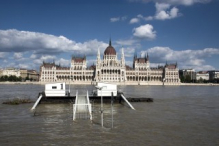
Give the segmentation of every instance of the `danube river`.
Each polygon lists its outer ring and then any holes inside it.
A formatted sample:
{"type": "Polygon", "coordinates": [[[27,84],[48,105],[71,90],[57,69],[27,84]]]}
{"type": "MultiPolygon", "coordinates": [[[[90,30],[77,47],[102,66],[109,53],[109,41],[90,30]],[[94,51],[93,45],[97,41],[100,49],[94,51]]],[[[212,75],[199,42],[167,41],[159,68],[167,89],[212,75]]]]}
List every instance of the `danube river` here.
{"type": "MultiPolygon", "coordinates": [[[[72,122],[72,104],[40,104],[36,111],[35,115],[29,111],[33,104],[10,105],[0,104],[0,146],[9,145],[37,145],[57,145],[94,146],[92,145],[103,146],[142,146],[149,145],[158,146],[162,145],[179,146],[185,146],[192,145],[203,146],[208,145],[210,146],[219,145],[219,86],[119,86],[119,89],[124,92],[126,97],[149,97],[154,98],[154,102],[148,103],[144,102],[132,103],[136,110],[132,110],[125,104],[114,104],[114,113],[113,128],[112,128],[110,109],[110,104],[104,104],[104,128],[101,128],[99,112],[99,104],[95,103],[94,120],[92,123],[86,119],[82,119],[72,122]]],[[[37,98],[38,92],[43,91],[44,85],[0,85],[0,103],[8,99],[17,98],[29,98],[34,102],[37,98]]],[[[89,85],[71,85],[71,93],[75,94],[75,89],[79,90],[79,94],[85,94],[85,90],[92,91],[93,87],[89,85]]]]}

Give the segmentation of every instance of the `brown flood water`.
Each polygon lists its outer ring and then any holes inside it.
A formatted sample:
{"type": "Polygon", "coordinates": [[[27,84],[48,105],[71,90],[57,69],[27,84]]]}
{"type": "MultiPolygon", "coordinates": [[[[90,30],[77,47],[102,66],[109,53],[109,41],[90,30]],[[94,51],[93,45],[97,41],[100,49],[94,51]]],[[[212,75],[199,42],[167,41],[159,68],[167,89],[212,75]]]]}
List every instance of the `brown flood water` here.
{"type": "MultiPolygon", "coordinates": [[[[219,86],[120,86],[120,89],[124,92],[126,97],[149,97],[154,98],[154,102],[150,103],[132,103],[136,110],[132,110],[125,104],[114,104],[114,128],[111,128],[110,104],[104,104],[104,128],[101,129],[99,108],[99,104],[95,102],[94,111],[94,120],[92,124],[89,120],[82,119],[75,122],[72,121],[72,104],[40,104],[34,117],[30,110],[34,103],[18,105],[8,105],[0,104],[0,146],[15,145],[55,145],[59,146],[62,145],[91,146],[95,145],[100,146],[104,145],[111,146],[138,146],[151,145],[155,146],[166,145],[170,146],[207,145],[219,145],[219,86]]],[[[8,99],[17,97],[24,98],[29,98],[35,102],[38,92],[42,92],[45,86],[39,85],[0,85],[0,103],[8,99]]],[[[92,91],[93,87],[88,85],[72,85],[71,90],[73,95],[76,93],[75,89],[79,90],[79,94],[85,94],[86,90],[92,91]]]]}

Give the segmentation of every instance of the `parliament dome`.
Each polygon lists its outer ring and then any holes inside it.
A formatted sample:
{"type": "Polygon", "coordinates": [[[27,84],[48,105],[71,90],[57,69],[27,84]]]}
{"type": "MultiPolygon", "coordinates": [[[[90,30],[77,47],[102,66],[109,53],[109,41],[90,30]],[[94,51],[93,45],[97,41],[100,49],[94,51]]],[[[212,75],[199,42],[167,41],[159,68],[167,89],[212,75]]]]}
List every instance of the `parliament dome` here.
{"type": "Polygon", "coordinates": [[[109,46],[105,49],[104,54],[105,55],[116,55],[116,51],[112,45],[111,44],[111,39],[109,42],[109,46]]]}

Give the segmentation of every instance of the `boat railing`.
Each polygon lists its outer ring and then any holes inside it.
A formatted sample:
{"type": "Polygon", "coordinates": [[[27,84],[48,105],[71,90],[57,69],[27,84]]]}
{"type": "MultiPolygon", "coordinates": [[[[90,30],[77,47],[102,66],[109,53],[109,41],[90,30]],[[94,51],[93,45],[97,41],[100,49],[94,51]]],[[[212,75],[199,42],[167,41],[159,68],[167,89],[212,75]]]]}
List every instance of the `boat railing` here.
{"type": "Polygon", "coordinates": [[[78,93],[78,91],[76,91],[76,95],[75,104],[73,104],[73,121],[75,121],[77,117],[78,118],[82,118],[86,117],[85,115],[89,116],[90,118],[91,121],[92,119],[92,110],[91,103],[90,103],[88,91],[87,90],[87,95],[85,96],[80,96],[79,98],[78,93]],[[80,116],[83,115],[85,116],[80,116]],[[80,97],[80,101],[79,99],[80,97]]]}
{"type": "Polygon", "coordinates": [[[90,116],[90,120],[92,120],[92,114],[91,103],[90,103],[88,91],[87,92],[87,96],[86,97],[87,99],[88,109],[90,116]]]}
{"type": "Polygon", "coordinates": [[[76,111],[77,107],[78,95],[78,89],[76,92],[75,104],[73,104],[73,121],[75,121],[76,117],[76,111]]]}

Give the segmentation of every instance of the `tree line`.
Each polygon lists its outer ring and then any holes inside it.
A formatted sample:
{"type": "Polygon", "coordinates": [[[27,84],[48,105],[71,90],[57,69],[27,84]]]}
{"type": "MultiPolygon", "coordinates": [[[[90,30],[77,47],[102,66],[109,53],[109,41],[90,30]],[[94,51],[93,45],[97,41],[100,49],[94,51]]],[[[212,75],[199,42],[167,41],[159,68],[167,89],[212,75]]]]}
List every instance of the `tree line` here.
{"type": "Polygon", "coordinates": [[[192,80],[190,75],[185,75],[187,76],[180,75],[180,79],[182,83],[219,83],[219,79],[210,80],[206,80],[202,78],[198,79],[200,80],[193,79],[192,80]]]}
{"type": "Polygon", "coordinates": [[[9,75],[11,76],[3,75],[5,76],[1,76],[0,79],[1,82],[5,81],[9,81],[14,82],[22,81],[22,77],[18,77],[14,75],[9,75]]]}

